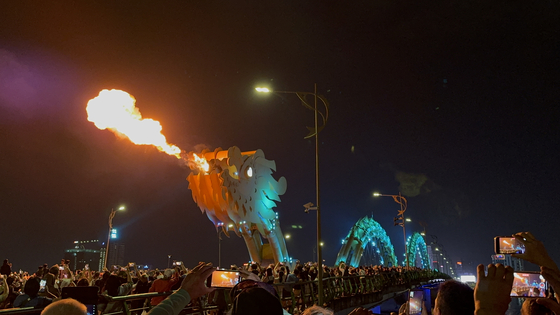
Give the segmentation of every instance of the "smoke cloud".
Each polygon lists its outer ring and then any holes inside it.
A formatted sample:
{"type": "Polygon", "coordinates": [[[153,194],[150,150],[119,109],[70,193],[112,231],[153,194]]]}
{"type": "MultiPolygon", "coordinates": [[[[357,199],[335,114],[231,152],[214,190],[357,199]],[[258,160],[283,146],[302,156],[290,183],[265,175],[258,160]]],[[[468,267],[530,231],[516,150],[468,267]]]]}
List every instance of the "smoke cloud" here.
{"type": "Polygon", "coordinates": [[[24,111],[29,108],[37,93],[33,83],[34,74],[29,67],[19,61],[15,54],[9,51],[0,48],[0,106],[18,110],[19,111],[24,111]]]}

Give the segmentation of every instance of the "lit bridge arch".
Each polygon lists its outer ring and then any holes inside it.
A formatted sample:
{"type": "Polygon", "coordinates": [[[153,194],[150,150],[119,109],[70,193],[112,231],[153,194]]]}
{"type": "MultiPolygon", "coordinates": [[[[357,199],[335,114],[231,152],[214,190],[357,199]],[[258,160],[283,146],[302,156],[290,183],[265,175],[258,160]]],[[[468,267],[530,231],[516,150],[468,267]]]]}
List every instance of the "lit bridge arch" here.
{"type": "Polygon", "coordinates": [[[424,269],[428,269],[431,267],[430,260],[428,255],[427,246],[423,237],[420,233],[415,232],[413,235],[408,238],[407,243],[407,255],[410,266],[414,266],[419,267],[424,269]]]}
{"type": "Polygon", "coordinates": [[[397,259],[395,255],[393,246],[386,232],[381,226],[381,225],[372,218],[366,216],[356,222],[356,223],[351,229],[347,236],[342,242],[342,247],[338,254],[336,261],[336,266],[342,262],[355,267],[359,266],[364,251],[368,244],[373,246],[376,248],[380,258],[380,264],[387,266],[397,266],[397,259]]]}

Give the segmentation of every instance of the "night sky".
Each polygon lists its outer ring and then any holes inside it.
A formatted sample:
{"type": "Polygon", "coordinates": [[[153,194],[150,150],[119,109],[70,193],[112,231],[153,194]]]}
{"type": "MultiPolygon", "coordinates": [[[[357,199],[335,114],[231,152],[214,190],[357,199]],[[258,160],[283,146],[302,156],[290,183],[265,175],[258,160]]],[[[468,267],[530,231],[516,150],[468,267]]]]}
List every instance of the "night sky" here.
{"type": "MultiPolygon", "coordinates": [[[[529,230],[544,242],[556,261],[560,261],[559,208],[559,154],[560,44],[559,4],[554,1],[290,1],[9,1],[0,2],[0,208],[2,215],[0,258],[12,260],[14,269],[35,270],[38,265],[57,263],[74,240],[105,239],[110,208],[126,205],[127,210],[116,215],[114,223],[126,248],[125,260],[165,268],[168,254],[190,266],[199,261],[218,262],[218,241],[214,227],[193,201],[186,179],[190,171],[174,158],[147,146],[136,146],[96,127],[86,119],[85,105],[103,89],[121,89],[133,95],[143,116],[160,121],[168,141],[189,152],[201,143],[210,149],[237,146],[244,151],[260,149],[278,165],[275,177],[285,176],[289,186],[277,208],[284,233],[292,236],[287,245],[291,256],[307,262],[314,258],[316,223],[314,213],[305,214],[302,204],[315,201],[315,140],[303,138],[314,117],[294,95],[256,95],[253,88],[262,84],[278,90],[313,92],[314,83],[331,104],[330,119],[320,135],[321,196],[325,263],[333,264],[344,237],[359,218],[372,215],[386,229],[400,258],[403,251],[402,228],[392,226],[398,206],[391,198],[372,198],[372,192],[407,195],[409,207],[405,215],[414,221],[406,226],[408,234],[425,229],[443,244],[451,259],[466,264],[490,263],[494,236],[529,230]]],[[[241,264],[249,259],[243,240],[234,236],[222,241],[222,265],[241,264]]]]}

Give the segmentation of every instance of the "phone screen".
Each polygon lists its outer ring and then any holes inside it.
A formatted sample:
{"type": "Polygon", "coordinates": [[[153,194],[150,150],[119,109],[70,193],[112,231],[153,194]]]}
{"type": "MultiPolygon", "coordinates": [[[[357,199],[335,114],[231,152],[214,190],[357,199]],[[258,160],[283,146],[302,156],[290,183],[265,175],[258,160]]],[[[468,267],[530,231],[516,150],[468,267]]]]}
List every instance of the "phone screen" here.
{"type": "Polygon", "coordinates": [[[39,292],[45,292],[46,280],[40,280],[40,288],[39,292]]]}
{"type": "Polygon", "coordinates": [[[240,278],[239,272],[235,271],[217,271],[212,272],[210,286],[220,288],[231,288],[235,286],[239,282],[240,278]]]}
{"type": "Polygon", "coordinates": [[[520,242],[520,241],[513,237],[496,237],[496,242],[495,246],[496,250],[496,254],[520,254],[525,252],[525,248],[524,244],[520,242]]]}
{"type": "Polygon", "coordinates": [[[533,273],[529,272],[514,272],[514,281],[511,292],[510,297],[545,297],[545,291],[548,286],[547,282],[541,274],[536,272],[533,273]]]}
{"type": "Polygon", "coordinates": [[[421,314],[422,312],[423,298],[423,291],[410,291],[409,294],[409,314],[412,315],[421,314]]]}
{"type": "Polygon", "coordinates": [[[87,311],[87,315],[97,315],[97,308],[96,304],[86,304],[87,311]]]}

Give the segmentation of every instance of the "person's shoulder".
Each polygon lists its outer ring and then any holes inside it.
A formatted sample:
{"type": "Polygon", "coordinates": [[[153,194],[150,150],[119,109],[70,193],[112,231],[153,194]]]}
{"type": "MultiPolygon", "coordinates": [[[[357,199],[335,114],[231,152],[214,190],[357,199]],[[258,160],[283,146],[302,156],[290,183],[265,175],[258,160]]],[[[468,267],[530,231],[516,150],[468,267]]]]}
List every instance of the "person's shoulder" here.
{"type": "Polygon", "coordinates": [[[20,304],[24,301],[28,299],[30,297],[26,294],[19,294],[15,299],[13,303],[14,307],[19,307],[20,304]]]}

